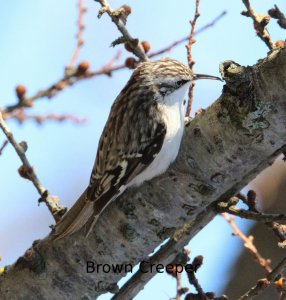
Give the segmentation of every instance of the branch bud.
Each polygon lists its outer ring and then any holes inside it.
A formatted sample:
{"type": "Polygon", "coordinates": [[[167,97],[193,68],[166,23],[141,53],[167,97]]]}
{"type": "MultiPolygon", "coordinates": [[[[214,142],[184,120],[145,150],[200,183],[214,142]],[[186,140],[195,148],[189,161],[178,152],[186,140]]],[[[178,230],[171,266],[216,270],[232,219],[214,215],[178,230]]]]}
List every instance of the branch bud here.
{"type": "Polygon", "coordinates": [[[262,27],[263,25],[263,27],[267,26],[270,21],[271,17],[270,19],[270,16],[264,16],[261,21],[260,23],[262,27]]]}
{"type": "Polygon", "coordinates": [[[28,145],[26,141],[23,141],[18,144],[21,146],[21,147],[24,153],[25,152],[28,150],[28,145]]]}
{"type": "Polygon", "coordinates": [[[134,69],[136,67],[136,63],[137,63],[136,59],[132,57],[128,57],[125,61],[125,66],[130,69],[134,69]]]}
{"type": "Polygon", "coordinates": [[[16,93],[17,96],[20,101],[22,101],[24,99],[26,92],[26,87],[23,85],[17,85],[15,89],[16,93]]]}
{"type": "Polygon", "coordinates": [[[122,5],[120,9],[122,9],[122,15],[126,18],[130,15],[132,11],[131,7],[127,5],[122,5]]]}
{"type": "Polygon", "coordinates": [[[275,42],[275,47],[277,48],[282,47],[280,48],[284,48],[286,44],[286,42],[282,40],[279,40],[275,42]]]}
{"type": "Polygon", "coordinates": [[[77,72],[80,76],[81,75],[87,72],[90,66],[88,61],[82,61],[78,66],[77,68],[77,72]]]}
{"type": "Polygon", "coordinates": [[[149,42],[147,41],[142,41],[141,44],[142,48],[143,48],[145,53],[147,53],[151,48],[151,46],[149,42]]]}
{"type": "Polygon", "coordinates": [[[270,282],[265,278],[261,278],[263,279],[259,279],[257,282],[257,286],[262,289],[263,289],[267,288],[270,284],[270,282]]]}
{"type": "Polygon", "coordinates": [[[272,8],[268,10],[268,15],[269,13],[270,17],[277,19],[279,18],[279,12],[276,8],[272,8]]]}
{"type": "Polygon", "coordinates": [[[19,167],[18,172],[21,177],[29,180],[31,179],[31,175],[33,174],[33,169],[26,166],[27,165],[23,165],[19,167]]]}
{"type": "Polygon", "coordinates": [[[245,10],[244,9],[241,13],[241,15],[248,17],[250,17],[250,15],[249,11],[245,10]]]}
{"type": "Polygon", "coordinates": [[[60,91],[64,89],[66,85],[66,83],[62,81],[59,81],[59,82],[55,84],[55,89],[56,89],[60,91]]]}
{"type": "Polygon", "coordinates": [[[196,256],[193,261],[192,264],[195,271],[195,272],[202,266],[203,262],[203,256],[199,255],[200,256],[196,256]]]}
{"type": "Polygon", "coordinates": [[[129,52],[132,52],[132,48],[130,47],[129,43],[125,42],[124,45],[125,49],[129,52]]]}

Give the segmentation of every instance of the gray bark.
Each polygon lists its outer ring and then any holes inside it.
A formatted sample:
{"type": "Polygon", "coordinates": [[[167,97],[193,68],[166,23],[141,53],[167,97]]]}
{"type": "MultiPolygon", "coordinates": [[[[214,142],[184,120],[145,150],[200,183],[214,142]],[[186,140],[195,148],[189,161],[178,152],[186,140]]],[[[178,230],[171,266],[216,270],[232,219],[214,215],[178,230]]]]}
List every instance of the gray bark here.
{"type": "MultiPolygon", "coordinates": [[[[203,113],[196,117],[186,129],[179,155],[174,165],[164,174],[137,188],[130,189],[106,209],[94,230],[87,240],[79,233],[53,243],[48,237],[34,244],[30,250],[14,264],[0,280],[0,291],[1,299],[77,299],[95,297],[107,291],[116,291],[116,283],[125,273],[86,273],[86,261],[91,260],[99,264],[116,264],[129,263],[135,265],[142,260],[184,223],[193,219],[210,204],[219,199],[226,199],[234,194],[272,162],[276,156],[284,150],[286,143],[285,129],[286,121],[286,49],[278,49],[252,67],[242,67],[232,62],[224,62],[221,67],[226,82],[221,97],[203,113]]],[[[209,214],[205,221],[206,224],[210,220],[209,214]]]]}

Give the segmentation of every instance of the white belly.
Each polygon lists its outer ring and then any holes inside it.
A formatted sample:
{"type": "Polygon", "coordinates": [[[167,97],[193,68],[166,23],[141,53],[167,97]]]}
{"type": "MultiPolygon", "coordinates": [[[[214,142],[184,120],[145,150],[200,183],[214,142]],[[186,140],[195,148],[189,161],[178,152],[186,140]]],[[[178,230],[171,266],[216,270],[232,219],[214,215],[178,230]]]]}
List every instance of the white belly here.
{"type": "Polygon", "coordinates": [[[160,151],[156,156],[152,163],[140,174],[135,177],[127,186],[138,185],[147,180],[148,180],[165,172],[173,161],[176,159],[179,149],[183,133],[184,127],[184,118],[183,101],[183,97],[181,101],[176,101],[175,103],[165,104],[158,104],[161,109],[165,123],[167,126],[166,131],[166,135],[162,147],[160,151]]]}

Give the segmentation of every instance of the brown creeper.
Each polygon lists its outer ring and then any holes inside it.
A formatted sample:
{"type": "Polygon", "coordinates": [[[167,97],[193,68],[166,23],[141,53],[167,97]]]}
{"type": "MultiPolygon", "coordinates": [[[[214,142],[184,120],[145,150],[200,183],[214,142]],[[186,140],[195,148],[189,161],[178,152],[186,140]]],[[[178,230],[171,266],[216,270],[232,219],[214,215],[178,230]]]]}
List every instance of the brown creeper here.
{"type": "Polygon", "coordinates": [[[96,158],[89,185],[86,190],[55,228],[54,234],[57,239],[75,232],[85,225],[88,235],[99,216],[109,203],[123,193],[125,189],[133,185],[138,185],[166,171],[169,166],[175,159],[178,153],[184,129],[184,95],[193,80],[205,78],[221,80],[214,76],[195,74],[186,66],[175,60],[168,58],[163,58],[157,61],[141,63],[135,70],[128,82],[116,99],[112,106],[109,116],[100,139],[96,158]]]}

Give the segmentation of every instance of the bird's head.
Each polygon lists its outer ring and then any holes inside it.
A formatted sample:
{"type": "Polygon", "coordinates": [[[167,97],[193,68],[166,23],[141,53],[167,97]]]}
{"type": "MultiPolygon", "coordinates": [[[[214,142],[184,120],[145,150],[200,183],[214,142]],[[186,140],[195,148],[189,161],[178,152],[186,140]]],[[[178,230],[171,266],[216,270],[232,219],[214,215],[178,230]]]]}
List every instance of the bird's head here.
{"type": "Polygon", "coordinates": [[[176,60],[168,58],[161,58],[160,60],[154,61],[144,62],[139,65],[134,72],[132,77],[138,79],[135,81],[140,82],[140,88],[155,89],[157,96],[158,101],[166,99],[166,96],[172,96],[181,101],[190,85],[193,80],[203,79],[207,79],[222,80],[218,77],[202,74],[194,74],[191,69],[187,66],[176,60]]]}

